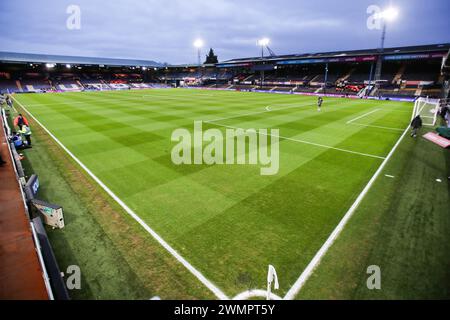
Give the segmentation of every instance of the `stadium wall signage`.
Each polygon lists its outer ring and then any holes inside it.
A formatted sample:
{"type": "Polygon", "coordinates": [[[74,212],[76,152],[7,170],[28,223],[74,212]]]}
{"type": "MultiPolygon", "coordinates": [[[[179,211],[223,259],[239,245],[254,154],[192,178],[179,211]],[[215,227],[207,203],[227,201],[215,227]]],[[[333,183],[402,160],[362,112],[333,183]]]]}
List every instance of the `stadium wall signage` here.
{"type": "Polygon", "coordinates": [[[442,58],[445,56],[445,53],[440,52],[442,53],[434,53],[420,54],[416,54],[396,55],[387,55],[383,57],[383,60],[406,60],[423,59],[442,58]]]}
{"type": "Polygon", "coordinates": [[[349,62],[363,62],[374,61],[376,60],[376,56],[361,56],[359,57],[345,57],[331,58],[309,59],[303,59],[291,60],[281,61],[277,62],[277,65],[285,65],[306,64],[328,63],[349,62]]]}

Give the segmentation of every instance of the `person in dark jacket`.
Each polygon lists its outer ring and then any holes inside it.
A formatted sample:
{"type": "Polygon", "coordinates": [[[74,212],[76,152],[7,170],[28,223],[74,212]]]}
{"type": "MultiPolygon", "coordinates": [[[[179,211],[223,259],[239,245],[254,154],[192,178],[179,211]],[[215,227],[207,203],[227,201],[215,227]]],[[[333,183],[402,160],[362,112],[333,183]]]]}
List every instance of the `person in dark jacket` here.
{"type": "Polygon", "coordinates": [[[319,96],[317,101],[318,111],[321,111],[321,107],[323,103],[323,98],[320,96],[319,96]]]}
{"type": "Polygon", "coordinates": [[[14,125],[19,128],[20,131],[23,125],[29,126],[28,120],[21,114],[19,114],[14,120],[14,125]]]}
{"type": "Polygon", "coordinates": [[[13,101],[11,97],[9,96],[11,95],[7,95],[6,97],[6,101],[7,105],[11,108],[13,108],[13,101]]]}
{"type": "Polygon", "coordinates": [[[422,120],[419,114],[412,120],[411,125],[411,137],[414,137],[414,139],[417,135],[418,130],[422,127],[422,120]]]}

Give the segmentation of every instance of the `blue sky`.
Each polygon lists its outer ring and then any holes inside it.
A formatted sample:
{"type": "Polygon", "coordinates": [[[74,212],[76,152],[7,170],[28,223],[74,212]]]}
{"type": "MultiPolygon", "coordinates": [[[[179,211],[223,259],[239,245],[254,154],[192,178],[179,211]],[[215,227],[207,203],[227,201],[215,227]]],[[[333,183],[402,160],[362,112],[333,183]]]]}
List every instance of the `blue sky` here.
{"type": "Polygon", "coordinates": [[[386,46],[401,46],[450,42],[450,0],[292,0],[138,0],[34,0],[0,0],[0,51],[8,51],[102,57],[133,58],[173,63],[196,63],[196,51],[191,44],[198,37],[203,38],[206,48],[213,47],[221,60],[259,55],[259,50],[256,44],[258,38],[267,37],[271,39],[270,47],[279,54],[374,48],[379,46],[381,31],[368,29],[366,23],[369,15],[365,12],[370,4],[385,7],[392,5],[399,9],[400,14],[397,20],[388,25],[386,46]],[[65,25],[69,15],[65,12],[69,5],[78,5],[81,11],[80,29],[71,30],[65,25]]]}

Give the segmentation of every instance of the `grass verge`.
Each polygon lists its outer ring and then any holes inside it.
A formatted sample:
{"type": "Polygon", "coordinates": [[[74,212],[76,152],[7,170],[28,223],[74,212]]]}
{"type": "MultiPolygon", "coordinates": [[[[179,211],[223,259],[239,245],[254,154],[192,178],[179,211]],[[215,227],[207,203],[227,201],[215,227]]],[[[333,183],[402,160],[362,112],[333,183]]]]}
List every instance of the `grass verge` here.
{"type": "Polygon", "coordinates": [[[338,239],[299,294],[298,299],[450,299],[450,182],[447,178],[450,174],[450,157],[449,150],[445,150],[420,137],[415,139],[406,137],[338,239]],[[369,275],[366,268],[371,265],[378,265],[381,270],[381,290],[368,290],[366,283],[369,275]]]}

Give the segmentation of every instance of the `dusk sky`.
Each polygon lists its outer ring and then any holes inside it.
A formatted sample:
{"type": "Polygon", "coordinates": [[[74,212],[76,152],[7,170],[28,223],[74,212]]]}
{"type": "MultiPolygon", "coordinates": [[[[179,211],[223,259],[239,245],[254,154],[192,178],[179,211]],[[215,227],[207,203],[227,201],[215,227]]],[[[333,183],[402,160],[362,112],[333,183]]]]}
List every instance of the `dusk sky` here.
{"type": "Polygon", "coordinates": [[[369,30],[366,23],[369,16],[366,11],[371,4],[384,8],[393,5],[400,11],[397,20],[389,24],[386,42],[387,47],[425,44],[450,43],[450,0],[349,0],[345,1],[329,0],[304,1],[300,0],[260,0],[256,1],[240,0],[110,0],[52,0],[0,0],[0,51],[53,54],[98,57],[135,58],[175,64],[196,62],[196,50],[191,43],[197,38],[202,38],[205,43],[204,54],[212,46],[221,61],[233,58],[255,56],[260,53],[256,44],[257,38],[266,37],[271,39],[270,48],[278,54],[283,54],[373,48],[380,45],[381,30],[369,30]],[[69,29],[66,23],[69,15],[66,11],[69,5],[78,5],[80,12],[80,29],[69,29]]]}

